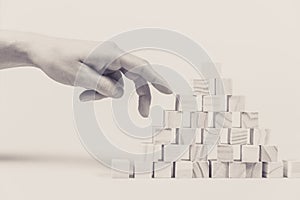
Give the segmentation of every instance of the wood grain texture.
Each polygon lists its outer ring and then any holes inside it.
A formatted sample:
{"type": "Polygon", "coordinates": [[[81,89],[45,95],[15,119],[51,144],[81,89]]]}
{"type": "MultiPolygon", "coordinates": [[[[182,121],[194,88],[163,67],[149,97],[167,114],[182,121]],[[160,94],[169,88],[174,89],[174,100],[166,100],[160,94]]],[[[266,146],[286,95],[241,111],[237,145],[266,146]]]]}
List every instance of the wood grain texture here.
{"type": "Polygon", "coordinates": [[[231,128],[232,126],[232,113],[230,112],[215,112],[214,115],[214,127],[217,128],[231,128]]]}
{"type": "Polygon", "coordinates": [[[283,161],[284,167],[284,177],[291,178],[300,178],[300,161],[294,160],[285,160],[283,161]]]}
{"type": "Polygon", "coordinates": [[[229,163],[217,161],[215,160],[210,160],[210,177],[213,178],[229,178],[229,163]]]}
{"type": "Polygon", "coordinates": [[[249,138],[249,129],[239,128],[233,128],[229,129],[228,143],[233,145],[238,144],[242,145],[243,144],[248,144],[250,143],[249,138]]]}
{"type": "Polygon", "coordinates": [[[173,164],[170,162],[154,162],[153,165],[153,178],[171,178],[173,174],[172,175],[173,168],[173,164]]]}
{"type": "Polygon", "coordinates": [[[189,160],[189,145],[181,145],[175,144],[172,144],[168,145],[163,145],[163,161],[168,162],[174,162],[180,160],[189,160]]]}
{"type": "Polygon", "coordinates": [[[164,113],[164,128],[180,128],[182,124],[182,112],[180,111],[165,110],[164,113]]]}
{"type": "Polygon", "coordinates": [[[209,178],[209,161],[196,161],[194,162],[193,163],[193,178],[209,178]]]}
{"type": "Polygon", "coordinates": [[[224,79],[216,78],[215,82],[216,86],[215,85],[216,89],[216,95],[232,95],[233,92],[232,79],[224,79]]]}
{"type": "Polygon", "coordinates": [[[232,162],[234,159],[233,153],[233,149],[232,145],[228,145],[220,144],[217,147],[217,160],[223,162],[232,162]]]}
{"type": "Polygon", "coordinates": [[[201,111],[202,109],[202,96],[190,95],[185,95],[179,94],[181,95],[176,95],[175,106],[175,110],[178,111],[186,111],[184,112],[191,111],[201,111]]]}
{"type": "Polygon", "coordinates": [[[263,162],[263,177],[268,178],[282,178],[283,176],[283,164],[280,160],[280,162],[263,162]]]}
{"type": "Polygon", "coordinates": [[[176,130],[176,143],[182,145],[189,145],[194,144],[196,139],[196,135],[199,134],[197,129],[193,128],[181,128],[176,130]]]}
{"type": "Polygon", "coordinates": [[[246,178],[262,178],[262,166],[263,166],[262,162],[258,162],[256,163],[246,163],[246,178]]]}
{"type": "Polygon", "coordinates": [[[190,161],[207,161],[208,157],[208,150],[206,145],[198,144],[194,144],[196,145],[191,145],[190,148],[190,152],[189,150],[190,155],[189,157],[190,161]]]}
{"type": "Polygon", "coordinates": [[[229,163],[229,178],[246,178],[246,164],[241,162],[231,162],[233,163],[229,163]]]}
{"type": "Polygon", "coordinates": [[[278,147],[273,145],[260,145],[260,161],[265,162],[277,162],[278,160],[278,147]]]}
{"type": "Polygon", "coordinates": [[[259,146],[249,145],[242,145],[241,150],[241,160],[242,162],[253,163],[259,162],[260,154],[260,148],[259,146]]]}
{"type": "Polygon", "coordinates": [[[256,129],[251,129],[250,132],[250,144],[255,145],[268,145],[270,142],[271,131],[270,129],[266,129],[254,128],[256,129]]]}
{"type": "Polygon", "coordinates": [[[191,127],[194,128],[207,128],[209,123],[208,118],[208,113],[206,112],[192,112],[191,115],[191,127]]]}
{"type": "Polygon", "coordinates": [[[215,79],[194,79],[193,82],[193,88],[194,94],[199,96],[210,95],[215,95],[215,79]]]}
{"type": "Polygon", "coordinates": [[[241,112],[245,111],[245,96],[239,96],[232,95],[228,96],[228,111],[233,112],[241,112]]]}
{"type": "Polygon", "coordinates": [[[213,96],[203,96],[203,111],[210,112],[226,112],[227,110],[227,96],[217,95],[213,96]]]}
{"type": "Polygon", "coordinates": [[[193,162],[189,161],[177,161],[176,163],[175,161],[174,172],[174,177],[177,178],[192,178],[193,176],[193,162]]]}
{"type": "Polygon", "coordinates": [[[153,162],[138,161],[134,161],[134,178],[136,178],[147,179],[152,178],[153,174],[153,162]]]}
{"type": "Polygon", "coordinates": [[[259,116],[258,112],[242,112],[241,115],[241,120],[242,128],[258,128],[259,126],[259,116]]]}

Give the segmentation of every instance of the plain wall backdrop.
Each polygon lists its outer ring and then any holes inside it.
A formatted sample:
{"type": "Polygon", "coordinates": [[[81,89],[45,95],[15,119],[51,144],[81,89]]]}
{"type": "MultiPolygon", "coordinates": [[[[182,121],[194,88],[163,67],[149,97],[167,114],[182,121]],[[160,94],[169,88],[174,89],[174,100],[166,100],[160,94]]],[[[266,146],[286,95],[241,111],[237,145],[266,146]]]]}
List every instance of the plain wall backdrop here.
{"type": "MultiPolygon", "coordinates": [[[[83,1],[65,0],[51,0],[46,1],[36,0],[19,1],[15,0],[0,0],[0,28],[34,32],[61,37],[101,41],[121,32],[137,28],[148,27],[159,27],[174,30],[184,34],[191,38],[203,46],[211,58],[222,65],[223,76],[233,79],[235,94],[246,95],[247,109],[260,112],[260,126],[272,129],[272,142],[279,145],[280,159],[300,159],[300,134],[299,130],[300,110],[300,80],[299,76],[300,58],[299,54],[300,48],[300,2],[295,0],[278,1],[270,0],[263,0],[241,1],[237,0],[217,1],[182,1],[160,0],[144,1],[136,0],[118,1],[114,0],[106,1],[87,0],[83,1]]],[[[34,152],[59,154],[68,152],[88,157],[77,138],[72,109],[73,88],[61,85],[51,80],[39,70],[30,68],[20,68],[0,71],[0,156],[4,154],[34,152]]],[[[73,189],[65,190],[54,187],[54,194],[61,194],[65,197],[84,197],[87,191],[89,198],[100,197],[102,188],[106,185],[113,191],[114,184],[109,180],[99,183],[93,179],[89,180],[82,176],[77,182],[90,182],[90,190],[86,188],[82,191],[78,190],[74,191],[74,196],[70,194],[74,188],[81,188],[81,184],[71,181],[76,185],[73,189]]],[[[21,174],[8,184],[1,182],[6,189],[8,198],[11,194],[13,187],[23,195],[30,197],[35,189],[20,180],[25,177],[21,174]]],[[[212,193],[214,187],[221,192],[212,195],[219,197],[227,194],[223,186],[226,182],[213,185],[210,180],[209,184],[201,183],[201,187],[212,193]]],[[[133,184],[131,188],[126,187],[127,181],[123,184],[118,182],[118,186],[128,196],[134,193],[129,193],[139,184],[133,184]]],[[[286,191],[275,195],[270,197],[284,197],[284,193],[291,192],[296,197],[300,194],[290,188],[280,188],[286,191]]],[[[251,187],[263,192],[258,180],[257,184],[245,183],[245,187],[251,187]]],[[[290,187],[279,181],[272,181],[274,188],[290,187]]],[[[241,191],[249,191],[233,180],[232,187],[236,187],[241,191]]],[[[184,184],[176,183],[174,188],[187,187],[188,179],[184,184]]],[[[195,192],[188,192],[183,189],[190,197],[200,195],[195,192]]],[[[149,190],[160,190],[158,186],[153,183],[149,190]]],[[[264,195],[268,196],[273,188],[271,184],[264,195]]],[[[297,186],[299,181],[289,182],[290,186],[297,186]]],[[[97,103],[97,107],[101,115],[101,103],[97,103]]],[[[197,189],[193,180],[191,188],[197,189]]],[[[102,194],[108,195],[110,190],[106,190],[102,194]]],[[[12,180],[9,173],[7,179],[12,180]]],[[[166,192],[174,191],[167,188],[166,192]]],[[[96,175],[97,168],[93,168],[96,175]]],[[[73,176],[70,180],[77,180],[73,176]]],[[[162,182],[167,187],[168,183],[162,182]]],[[[44,180],[40,178],[35,181],[44,180]]],[[[260,196],[260,192],[255,195],[260,196]]],[[[35,183],[37,188],[39,184],[35,183]]]]}

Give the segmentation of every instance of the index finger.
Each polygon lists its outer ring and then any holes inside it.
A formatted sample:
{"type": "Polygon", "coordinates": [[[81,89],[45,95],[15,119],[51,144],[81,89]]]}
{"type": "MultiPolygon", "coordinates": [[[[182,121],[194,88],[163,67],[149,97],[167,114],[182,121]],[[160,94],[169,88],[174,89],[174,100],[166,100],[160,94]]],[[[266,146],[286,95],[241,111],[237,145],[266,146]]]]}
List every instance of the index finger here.
{"type": "Polygon", "coordinates": [[[163,93],[168,94],[172,94],[172,91],[167,81],[153,69],[150,63],[145,60],[133,55],[128,53],[123,55],[119,58],[119,60],[121,67],[132,73],[137,75],[137,77],[141,77],[152,84],[156,89],[163,93]]]}

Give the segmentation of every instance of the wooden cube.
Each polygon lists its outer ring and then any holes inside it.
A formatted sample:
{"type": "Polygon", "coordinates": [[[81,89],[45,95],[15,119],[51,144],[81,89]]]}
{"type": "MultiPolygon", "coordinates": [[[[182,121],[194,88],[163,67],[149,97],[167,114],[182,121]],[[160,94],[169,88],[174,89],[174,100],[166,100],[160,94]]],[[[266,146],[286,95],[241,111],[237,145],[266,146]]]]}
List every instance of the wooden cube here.
{"type": "Polygon", "coordinates": [[[249,138],[249,129],[239,128],[231,128],[230,130],[229,128],[229,132],[228,143],[233,145],[238,144],[242,145],[243,144],[248,144],[250,143],[249,138]]]}
{"type": "Polygon", "coordinates": [[[246,163],[246,178],[262,178],[262,166],[263,166],[262,162],[258,162],[256,163],[246,163]]]}
{"type": "Polygon", "coordinates": [[[214,127],[217,128],[231,128],[232,126],[232,113],[230,112],[215,112],[214,115],[214,127]]]}
{"type": "Polygon", "coordinates": [[[217,96],[203,96],[203,110],[209,112],[226,112],[227,110],[227,96],[224,96],[221,95],[217,96]]]}
{"type": "Polygon", "coordinates": [[[193,162],[189,161],[177,161],[176,163],[175,161],[174,174],[175,178],[192,178],[193,176],[193,162]]]}
{"type": "Polygon", "coordinates": [[[232,162],[234,160],[233,153],[233,147],[230,145],[225,145],[221,144],[217,146],[217,160],[223,162],[232,162]]]}
{"type": "Polygon", "coordinates": [[[229,163],[225,162],[222,162],[214,160],[210,160],[210,177],[213,178],[228,178],[229,176],[229,163]]]}
{"type": "Polygon", "coordinates": [[[277,162],[278,160],[278,147],[273,145],[260,145],[260,161],[265,162],[277,162]]]}
{"type": "Polygon", "coordinates": [[[196,161],[194,162],[193,163],[193,178],[209,178],[209,161],[196,161]]]}
{"type": "Polygon", "coordinates": [[[182,124],[182,112],[180,111],[165,110],[164,113],[164,128],[168,129],[169,128],[180,128],[182,124]]]}
{"type": "Polygon", "coordinates": [[[154,162],[153,165],[153,178],[170,178],[172,177],[173,165],[171,162],[154,162]]]}
{"type": "Polygon", "coordinates": [[[194,144],[196,145],[191,145],[190,148],[190,152],[189,150],[190,155],[189,160],[192,161],[207,161],[208,154],[208,150],[206,145],[198,144],[194,144]]]}
{"type": "Polygon", "coordinates": [[[258,112],[242,112],[241,115],[241,120],[242,128],[258,128],[259,126],[259,120],[258,116],[259,116],[258,112]]]}
{"type": "Polygon", "coordinates": [[[230,95],[229,97],[228,95],[228,111],[231,112],[240,112],[245,111],[245,96],[234,96],[230,95]]]}
{"type": "Polygon", "coordinates": [[[175,110],[180,111],[185,111],[183,112],[191,111],[189,112],[196,111],[201,111],[202,109],[202,98],[201,96],[191,95],[176,95],[175,108],[175,110]]]}
{"type": "Polygon", "coordinates": [[[194,79],[193,82],[193,86],[194,94],[198,96],[210,95],[214,95],[215,93],[215,79],[194,79]]]}
{"type": "Polygon", "coordinates": [[[221,135],[222,132],[226,130],[213,128],[207,128],[203,130],[202,135],[202,144],[211,145],[219,144],[221,135]]]}
{"type": "Polygon", "coordinates": [[[152,126],[152,142],[155,144],[164,144],[175,143],[175,133],[174,129],[168,128],[158,127],[154,126],[153,128],[152,126]]]}
{"type": "Polygon", "coordinates": [[[283,161],[284,167],[284,177],[291,178],[300,178],[300,161],[292,160],[285,160],[283,161]]]}
{"type": "Polygon", "coordinates": [[[140,179],[147,178],[152,178],[153,172],[153,162],[138,161],[134,161],[134,178],[142,178],[140,179]]]}
{"type": "Polygon", "coordinates": [[[235,128],[241,128],[241,113],[239,112],[231,112],[232,114],[232,127],[235,128]]]}
{"type": "Polygon", "coordinates": [[[216,81],[216,95],[232,95],[233,91],[232,84],[232,79],[225,79],[217,78],[216,81]]]}
{"type": "Polygon", "coordinates": [[[283,176],[283,164],[280,160],[279,162],[263,162],[263,177],[268,178],[282,178],[283,176]]]}
{"type": "Polygon", "coordinates": [[[269,144],[270,140],[270,136],[271,130],[269,129],[259,129],[255,128],[257,129],[251,129],[250,132],[250,144],[255,145],[265,145],[269,144]]]}
{"type": "Polygon", "coordinates": [[[243,145],[231,145],[233,148],[233,155],[234,161],[241,161],[241,146],[243,145]]]}
{"type": "Polygon", "coordinates": [[[163,153],[162,154],[163,149],[163,145],[159,144],[146,143],[142,143],[141,146],[143,154],[141,155],[142,157],[142,161],[158,161],[162,161],[163,153]]]}
{"type": "Polygon", "coordinates": [[[212,145],[207,145],[208,156],[207,157],[208,160],[217,160],[217,145],[211,146],[212,145]]]}
{"type": "Polygon", "coordinates": [[[175,144],[172,144],[168,145],[163,145],[163,161],[168,162],[174,162],[180,160],[189,160],[189,145],[181,145],[175,144]]]}
{"type": "Polygon", "coordinates": [[[229,178],[246,178],[246,164],[241,162],[233,162],[229,163],[229,178]]]}
{"type": "Polygon", "coordinates": [[[259,162],[260,152],[260,148],[259,146],[249,145],[242,145],[242,149],[241,156],[242,162],[253,163],[259,162]]]}
{"type": "Polygon", "coordinates": [[[177,144],[186,145],[190,145],[195,143],[197,133],[197,129],[191,128],[180,128],[179,130],[178,128],[176,132],[177,144]]]}
{"type": "Polygon", "coordinates": [[[207,128],[209,123],[210,124],[214,122],[209,122],[208,113],[206,112],[192,112],[191,115],[191,127],[194,128],[207,128]]]}

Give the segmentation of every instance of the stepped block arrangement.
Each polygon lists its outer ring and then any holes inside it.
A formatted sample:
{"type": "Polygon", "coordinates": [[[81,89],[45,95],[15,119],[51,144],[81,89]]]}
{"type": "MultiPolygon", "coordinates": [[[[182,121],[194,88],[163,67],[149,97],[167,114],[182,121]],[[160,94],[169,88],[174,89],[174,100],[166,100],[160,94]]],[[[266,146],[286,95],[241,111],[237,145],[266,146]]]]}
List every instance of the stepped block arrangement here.
{"type": "Polygon", "coordinates": [[[145,154],[143,161],[112,160],[112,166],[122,171],[113,170],[112,177],[117,178],[227,178],[295,178],[300,177],[300,161],[279,161],[278,156],[278,147],[270,143],[271,130],[259,127],[259,113],[245,110],[245,96],[233,95],[232,79],[225,79],[217,78],[215,79],[198,79],[193,81],[193,95],[178,94],[174,100],[175,105],[174,110],[165,110],[162,117],[164,120],[162,127],[153,127],[152,140],[152,144],[144,144],[145,154]]]}

